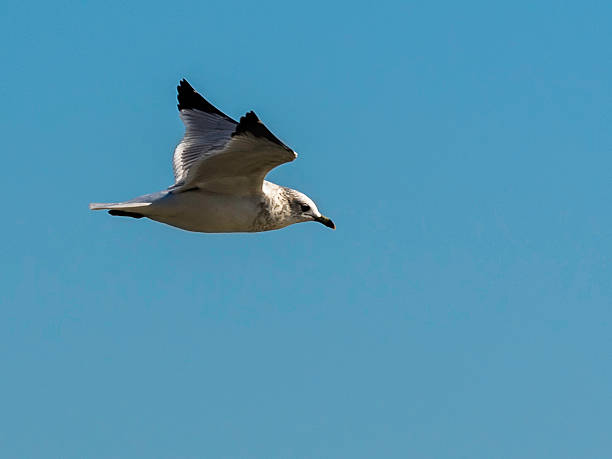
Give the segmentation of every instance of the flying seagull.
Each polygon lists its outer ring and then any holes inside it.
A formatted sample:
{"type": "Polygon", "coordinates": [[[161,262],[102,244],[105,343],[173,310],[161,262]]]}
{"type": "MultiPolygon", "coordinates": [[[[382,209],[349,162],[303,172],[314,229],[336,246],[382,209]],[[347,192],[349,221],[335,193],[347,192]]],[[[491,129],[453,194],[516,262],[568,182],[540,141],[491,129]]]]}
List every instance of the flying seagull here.
{"type": "Polygon", "coordinates": [[[178,103],[179,115],[186,127],[185,135],[174,151],[173,164],[175,183],[166,190],[117,203],[92,203],[89,207],[93,210],[107,209],[111,215],[138,218],[144,217],[189,231],[211,233],[242,232],[258,232],[278,229],[300,222],[315,221],[335,230],[334,222],[320,213],[313,201],[301,192],[264,180],[269,171],[280,165],[294,160],[298,155],[270,132],[253,111],[248,112],[237,122],[220,111],[206,100],[183,78],[178,87],[178,103]]]}

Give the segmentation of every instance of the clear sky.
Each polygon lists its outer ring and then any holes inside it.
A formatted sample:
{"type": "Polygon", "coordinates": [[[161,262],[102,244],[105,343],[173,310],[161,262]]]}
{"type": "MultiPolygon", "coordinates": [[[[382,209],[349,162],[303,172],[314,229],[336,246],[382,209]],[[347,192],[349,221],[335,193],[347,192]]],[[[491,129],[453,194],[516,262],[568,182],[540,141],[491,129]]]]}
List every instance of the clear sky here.
{"type": "Polygon", "coordinates": [[[610,2],[205,2],[4,2],[0,7],[0,126],[4,162],[0,286],[0,457],[368,458],[612,458],[612,213],[612,42],[610,2]],[[234,119],[251,109],[301,157],[271,173],[270,180],[305,191],[338,226],[337,232],[311,222],[263,234],[208,235],[185,232],[152,221],[117,218],[87,210],[88,202],[125,200],[172,184],[171,153],[184,131],[176,109],[176,85],[182,77],[234,119]]]}

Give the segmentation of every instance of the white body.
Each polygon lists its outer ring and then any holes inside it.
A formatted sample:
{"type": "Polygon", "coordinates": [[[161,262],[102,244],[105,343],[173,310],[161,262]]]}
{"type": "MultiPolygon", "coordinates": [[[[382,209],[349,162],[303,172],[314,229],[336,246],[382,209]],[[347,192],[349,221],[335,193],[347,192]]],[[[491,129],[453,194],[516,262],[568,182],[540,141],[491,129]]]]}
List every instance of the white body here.
{"type": "Polygon", "coordinates": [[[233,196],[214,193],[199,189],[176,194],[169,194],[147,206],[142,214],[151,219],[190,231],[210,233],[233,232],[245,232],[256,231],[256,220],[261,210],[262,198],[255,196],[233,196]]]}

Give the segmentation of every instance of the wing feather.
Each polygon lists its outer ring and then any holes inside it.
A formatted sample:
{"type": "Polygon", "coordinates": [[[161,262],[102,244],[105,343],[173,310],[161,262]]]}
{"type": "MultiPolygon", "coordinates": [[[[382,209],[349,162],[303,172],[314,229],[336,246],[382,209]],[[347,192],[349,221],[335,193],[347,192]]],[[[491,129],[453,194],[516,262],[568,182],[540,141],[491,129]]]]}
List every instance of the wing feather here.
{"type": "Polygon", "coordinates": [[[173,167],[175,178],[177,184],[185,180],[189,168],[202,156],[212,151],[222,149],[229,140],[238,123],[223,113],[203,98],[184,78],[177,87],[179,115],[186,128],[185,135],[175,150],[173,158],[173,167]]]}
{"type": "Polygon", "coordinates": [[[251,194],[261,192],[264,178],[270,170],[279,165],[294,160],[297,156],[295,152],[274,136],[252,111],[243,116],[238,124],[208,102],[189,85],[186,80],[182,80],[178,88],[179,114],[186,128],[185,135],[174,151],[173,166],[176,182],[172,189],[177,192],[196,186],[217,192],[235,194],[251,194]]]}

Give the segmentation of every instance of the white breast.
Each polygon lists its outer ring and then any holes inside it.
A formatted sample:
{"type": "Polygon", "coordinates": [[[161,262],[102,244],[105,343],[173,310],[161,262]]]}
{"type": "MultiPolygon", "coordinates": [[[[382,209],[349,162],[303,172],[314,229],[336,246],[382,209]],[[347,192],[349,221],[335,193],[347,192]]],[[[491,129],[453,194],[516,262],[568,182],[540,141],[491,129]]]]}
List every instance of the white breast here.
{"type": "Polygon", "coordinates": [[[201,232],[249,232],[256,231],[254,224],[261,211],[261,197],[255,196],[235,196],[213,193],[198,189],[169,195],[156,202],[148,209],[147,216],[151,219],[190,231],[201,232]]]}

